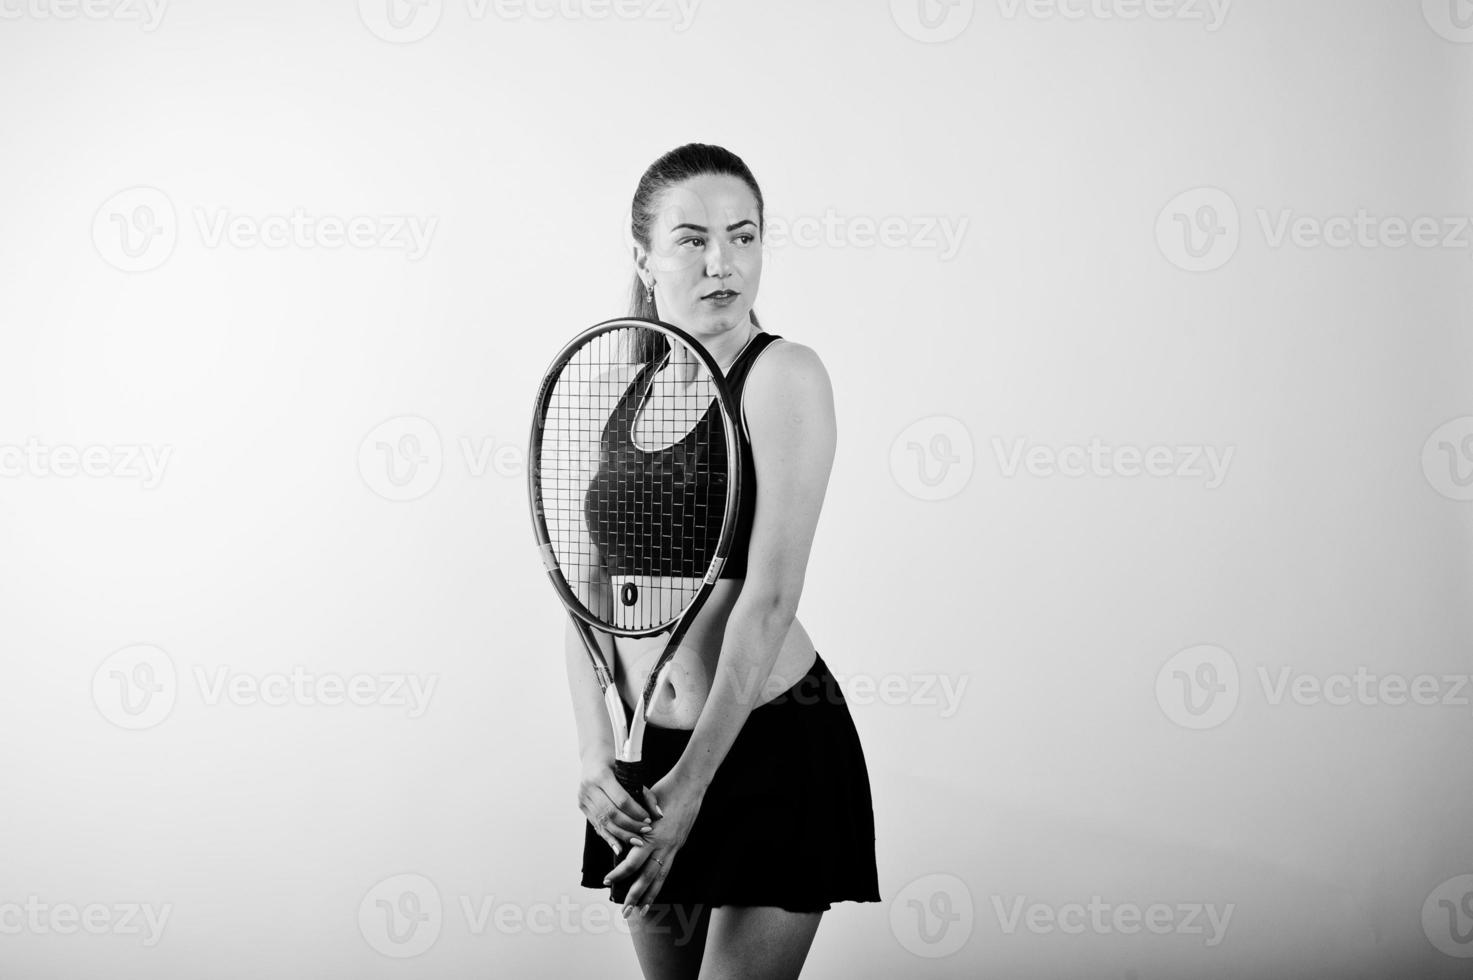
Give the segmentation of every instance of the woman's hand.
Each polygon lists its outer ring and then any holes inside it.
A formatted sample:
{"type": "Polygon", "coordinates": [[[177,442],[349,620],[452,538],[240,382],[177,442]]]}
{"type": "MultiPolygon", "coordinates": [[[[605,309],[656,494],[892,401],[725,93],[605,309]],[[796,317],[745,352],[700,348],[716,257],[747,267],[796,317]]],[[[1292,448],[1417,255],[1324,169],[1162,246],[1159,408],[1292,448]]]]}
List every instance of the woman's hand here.
{"type": "Polygon", "coordinates": [[[612,759],[598,759],[584,761],[578,796],[579,807],[593,828],[610,846],[617,856],[626,846],[643,843],[642,835],[648,834],[652,828],[650,812],[626,792],[615,777],[612,759]]]}
{"type": "Polygon", "coordinates": [[[683,778],[673,770],[647,791],[651,804],[658,810],[652,831],[643,832],[643,842],[633,848],[605,879],[606,884],[629,875],[637,875],[627,893],[622,914],[627,918],[636,907],[643,912],[655,901],[680,849],[684,844],[695,821],[705,794],[705,786],[683,778]]]}

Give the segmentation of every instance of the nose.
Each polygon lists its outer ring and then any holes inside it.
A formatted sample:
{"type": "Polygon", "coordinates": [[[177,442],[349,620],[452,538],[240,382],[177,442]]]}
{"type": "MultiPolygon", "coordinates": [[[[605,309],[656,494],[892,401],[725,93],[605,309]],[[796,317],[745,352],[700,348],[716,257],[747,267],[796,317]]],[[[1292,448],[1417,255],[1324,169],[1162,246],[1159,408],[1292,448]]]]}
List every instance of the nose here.
{"type": "Polygon", "coordinates": [[[707,274],[712,277],[719,278],[725,278],[731,274],[732,269],[731,256],[726,244],[712,240],[707,249],[707,274]]]}

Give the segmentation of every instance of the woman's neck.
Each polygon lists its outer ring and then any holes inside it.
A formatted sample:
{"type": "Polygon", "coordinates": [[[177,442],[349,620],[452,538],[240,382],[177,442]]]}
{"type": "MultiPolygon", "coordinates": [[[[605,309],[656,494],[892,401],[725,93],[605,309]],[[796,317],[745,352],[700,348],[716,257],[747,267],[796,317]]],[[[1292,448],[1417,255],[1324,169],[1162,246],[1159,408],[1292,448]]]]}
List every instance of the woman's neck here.
{"type": "MultiPolygon", "coordinates": [[[[723,375],[727,374],[741,354],[760,331],[748,318],[741,327],[722,334],[710,343],[698,337],[697,339],[720,368],[723,375]]],[[[681,377],[687,377],[687,371],[695,370],[696,365],[681,354],[678,365],[672,355],[672,365],[681,371],[681,377]]]]}

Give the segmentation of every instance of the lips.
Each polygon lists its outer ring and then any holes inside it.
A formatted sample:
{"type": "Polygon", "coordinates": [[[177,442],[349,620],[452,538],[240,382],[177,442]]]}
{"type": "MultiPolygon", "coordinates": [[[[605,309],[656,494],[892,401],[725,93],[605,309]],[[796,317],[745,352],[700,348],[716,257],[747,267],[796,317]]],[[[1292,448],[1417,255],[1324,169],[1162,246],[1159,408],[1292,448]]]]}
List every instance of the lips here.
{"type": "Polygon", "coordinates": [[[738,295],[735,291],[727,290],[719,290],[702,297],[702,299],[710,300],[711,299],[726,299],[734,297],[738,295]]]}

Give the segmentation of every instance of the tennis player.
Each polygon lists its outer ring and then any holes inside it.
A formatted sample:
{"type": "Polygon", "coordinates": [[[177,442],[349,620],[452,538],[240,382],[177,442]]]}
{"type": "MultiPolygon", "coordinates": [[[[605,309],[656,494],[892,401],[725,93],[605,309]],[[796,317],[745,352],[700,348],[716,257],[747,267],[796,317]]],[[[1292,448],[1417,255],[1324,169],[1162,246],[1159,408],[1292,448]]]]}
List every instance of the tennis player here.
{"type": "MultiPolygon", "coordinates": [[[[565,645],[582,761],[579,805],[586,818],[581,884],[595,888],[608,885],[627,919],[645,978],[797,978],[824,912],[839,901],[879,902],[871,793],[862,746],[840,688],[796,614],[835,451],[836,427],[831,382],[815,350],[763,330],[753,309],[762,276],[763,196],[743,160],[719,146],[688,143],[655,160],[639,181],[630,210],[635,271],[630,314],[676,325],[698,339],[721,368],[740,413],[741,487],[733,548],[712,594],[698,614],[651,701],[642,753],[654,781],[638,801],[614,779],[614,744],[604,705],[578,634],[570,624],[565,645]]],[[[597,633],[629,717],[665,638],[632,639],[597,633]]],[[[641,404],[639,413],[681,412],[679,406],[641,404]]],[[[675,432],[705,424],[691,411],[675,432]]]]}

